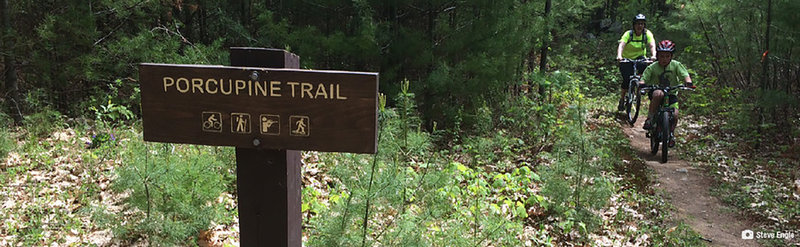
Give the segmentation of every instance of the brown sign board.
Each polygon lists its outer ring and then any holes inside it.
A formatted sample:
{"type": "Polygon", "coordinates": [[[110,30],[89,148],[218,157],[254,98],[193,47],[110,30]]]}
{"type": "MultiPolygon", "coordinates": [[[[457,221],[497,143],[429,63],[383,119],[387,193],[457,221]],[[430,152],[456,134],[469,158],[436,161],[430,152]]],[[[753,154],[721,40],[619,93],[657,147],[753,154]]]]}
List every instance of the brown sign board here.
{"type": "Polygon", "coordinates": [[[144,140],[149,141],[269,149],[280,149],[336,152],[375,153],[377,149],[378,73],[363,72],[288,69],[202,65],[154,64],[144,63],[139,66],[140,86],[141,90],[144,140]]]}

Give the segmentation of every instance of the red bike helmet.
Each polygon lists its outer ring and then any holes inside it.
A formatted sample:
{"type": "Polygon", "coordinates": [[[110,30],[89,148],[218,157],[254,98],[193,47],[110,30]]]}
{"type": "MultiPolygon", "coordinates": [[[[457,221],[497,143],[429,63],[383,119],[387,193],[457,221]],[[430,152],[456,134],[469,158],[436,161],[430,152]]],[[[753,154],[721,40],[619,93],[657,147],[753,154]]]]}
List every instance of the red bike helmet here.
{"type": "Polygon", "coordinates": [[[661,40],[663,41],[659,42],[656,48],[656,51],[659,52],[674,52],[675,48],[675,44],[672,41],[668,40],[661,40]]]}

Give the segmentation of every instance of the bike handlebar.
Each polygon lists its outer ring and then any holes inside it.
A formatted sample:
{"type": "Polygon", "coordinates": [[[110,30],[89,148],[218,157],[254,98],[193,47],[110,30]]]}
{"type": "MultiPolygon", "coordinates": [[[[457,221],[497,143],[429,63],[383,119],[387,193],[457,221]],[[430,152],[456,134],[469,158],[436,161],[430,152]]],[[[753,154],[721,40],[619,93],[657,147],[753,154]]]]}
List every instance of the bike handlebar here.
{"type": "Polygon", "coordinates": [[[623,59],[618,62],[623,63],[642,63],[640,62],[646,63],[650,63],[654,62],[654,61],[648,58],[634,59],[623,58],[623,59]]]}
{"type": "Polygon", "coordinates": [[[642,90],[650,90],[648,91],[657,90],[663,90],[670,91],[676,89],[689,90],[693,91],[697,88],[693,84],[690,88],[684,85],[670,86],[665,87],[658,85],[644,85],[639,88],[642,90]]]}

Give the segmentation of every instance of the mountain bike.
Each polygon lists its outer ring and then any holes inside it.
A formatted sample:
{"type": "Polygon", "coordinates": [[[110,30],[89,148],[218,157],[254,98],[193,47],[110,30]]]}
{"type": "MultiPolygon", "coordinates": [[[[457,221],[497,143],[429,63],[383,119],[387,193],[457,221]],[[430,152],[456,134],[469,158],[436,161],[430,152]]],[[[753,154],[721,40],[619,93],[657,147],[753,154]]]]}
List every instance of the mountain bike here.
{"type": "Polygon", "coordinates": [[[633,63],[633,75],[630,76],[628,88],[627,92],[624,99],[624,108],[626,115],[626,120],[632,127],[636,121],[638,117],[641,101],[641,99],[638,93],[639,89],[639,82],[641,79],[641,73],[644,69],[639,70],[638,64],[642,63],[649,64],[653,62],[646,58],[630,60],[632,59],[623,59],[620,63],[633,63]]]}
{"type": "Polygon", "coordinates": [[[678,97],[675,95],[670,95],[670,91],[682,89],[683,90],[694,90],[696,86],[688,87],[681,85],[677,86],[665,87],[653,85],[645,85],[641,87],[640,92],[642,95],[650,91],[661,90],[664,92],[664,98],[661,105],[651,121],[651,128],[647,131],[646,135],[650,140],[651,154],[656,155],[660,145],[661,147],[661,163],[666,163],[668,157],[669,141],[673,138],[673,133],[670,127],[672,122],[676,120],[674,116],[674,112],[675,108],[669,104],[669,97],[678,97]]]}

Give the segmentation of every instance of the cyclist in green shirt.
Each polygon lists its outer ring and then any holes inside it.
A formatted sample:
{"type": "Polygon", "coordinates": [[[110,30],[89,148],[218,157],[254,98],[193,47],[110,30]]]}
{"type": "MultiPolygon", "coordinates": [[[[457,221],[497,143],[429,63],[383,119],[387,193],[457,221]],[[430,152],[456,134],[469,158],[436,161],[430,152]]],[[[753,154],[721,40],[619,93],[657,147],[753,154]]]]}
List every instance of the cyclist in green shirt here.
{"type": "MultiPolygon", "coordinates": [[[[672,59],[675,48],[675,44],[669,40],[662,40],[657,47],[657,62],[652,64],[645,69],[642,78],[640,82],[640,86],[648,82],[651,84],[658,84],[664,86],[675,86],[683,82],[685,86],[692,87],[692,80],[687,70],[684,65],[677,61],[672,59]]],[[[650,103],[648,116],[643,129],[651,129],[651,120],[653,116],[658,110],[664,98],[664,92],[660,90],[655,90],[650,96],[650,103]]],[[[678,118],[678,104],[677,91],[674,96],[671,92],[669,104],[674,107],[673,115],[675,119],[671,124],[671,130],[674,131],[678,118]]],[[[674,140],[670,139],[670,146],[674,145],[674,140]]]]}
{"type": "MultiPolygon", "coordinates": [[[[616,57],[617,61],[620,61],[619,66],[619,70],[622,76],[620,100],[618,107],[618,111],[623,111],[624,98],[628,88],[628,81],[633,72],[633,63],[627,63],[621,62],[625,59],[636,60],[634,59],[647,58],[648,52],[651,60],[655,60],[655,40],[653,34],[646,27],[646,17],[642,14],[637,14],[633,20],[633,28],[623,33],[619,41],[616,57]]],[[[646,63],[638,63],[639,74],[648,64],[646,63]]]]}

